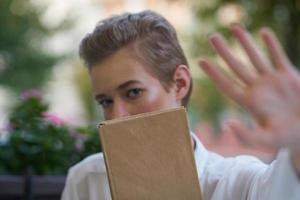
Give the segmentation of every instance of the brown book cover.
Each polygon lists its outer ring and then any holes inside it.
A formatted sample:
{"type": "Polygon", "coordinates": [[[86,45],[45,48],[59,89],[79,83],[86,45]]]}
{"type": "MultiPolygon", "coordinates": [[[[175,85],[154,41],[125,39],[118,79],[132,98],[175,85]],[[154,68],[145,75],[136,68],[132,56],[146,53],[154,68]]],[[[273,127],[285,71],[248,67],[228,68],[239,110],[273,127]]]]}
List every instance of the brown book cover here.
{"type": "Polygon", "coordinates": [[[115,120],[104,121],[100,127],[100,135],[108,176],[112,198],[114,200],[142,200],[146,199],[153,200],[201,200],[201,195],[199,183],[188,125],[186,112],[184,108],[178,108],[167,110],[140,114],[115,120]]]}

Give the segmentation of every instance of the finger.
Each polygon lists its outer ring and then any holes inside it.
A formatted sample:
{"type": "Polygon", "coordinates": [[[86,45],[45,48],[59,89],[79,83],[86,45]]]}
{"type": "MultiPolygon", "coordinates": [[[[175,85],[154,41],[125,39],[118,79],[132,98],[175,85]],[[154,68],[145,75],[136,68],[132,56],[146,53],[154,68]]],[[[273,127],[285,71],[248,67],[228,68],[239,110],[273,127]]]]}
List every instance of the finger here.
{"type": "Polygon", "coordinates": [[[280,43],[275,35],[270,29],[266,28],[262,28],[260,32],[262,38],[266,45],[272,60],[272,61],[276,68],[290,70],[291,67],[292,69],[292,65],[290,61],[284,51],[280,43]]]}
{"type": "Polygon", "coordinates": [[[295,68],[291,68],[291,70],[289,70],[289,74],[291,78],[289,79],[291,83],[291,87],[296,94],[300,94],[300,75],[299,71],[295,68]]]}
{"type": "Polygon", "coordinates": [[[278,69],[282,69],[287,71],[289,73],[290,77],[290,81],[292,82],[292,86],[296,91],[300,91],[300,74],[290,61],[282,47],[279,41],[275,35],[270,29],[265,27],[261,29],[261,35],[268,49],[270,55],[274,64],[278,69]]]}
{"type": "Polygon", "coordinates": [[[254,128],[250,129],[246,127],[242,124],[235,121],[232,121],[227,123],[227,125],[242,143],[251,146],[263,147],[268,148],[279,148],[280,146],[278,143],[271,134],[264,130],[260,128],[254,128]]]}
{"type": "Polygon", "coordinates": [[[233,33],[246,52],[251,62],[256,69],[259,73],[267,73],[271,71],[272,70],[272,66],[271,65],[267,60],[265,56],[263,56],[263,55],[255,43],[253,39],[249,33],[240,25],[233,25],[231,29],[233,33]]]}
{"type": "Polygon", "coordinates": [[[228,46],[222,36],[218,34],[212,34],[209,39],[212,45],[216,51],[228,65],[232,70],[238,77],[241,80],[248,85],[252,83],[254,79],[254,76],[250,74],[252,73],[247,72],[246,68],[239,60],[234,57],[230,51],[228,46]]]}
{"type": "Polygon", "coordinates": [[[243,92],[240,87],[239,87],[231,80],[225,75],[213,64],[207,60],[205,59],[201,59],[199,62],[200,67],[204,70],[204,71],[215,83],[220,90],[230,97],[236,101],[241,104],[243,104],[243,92]]]}

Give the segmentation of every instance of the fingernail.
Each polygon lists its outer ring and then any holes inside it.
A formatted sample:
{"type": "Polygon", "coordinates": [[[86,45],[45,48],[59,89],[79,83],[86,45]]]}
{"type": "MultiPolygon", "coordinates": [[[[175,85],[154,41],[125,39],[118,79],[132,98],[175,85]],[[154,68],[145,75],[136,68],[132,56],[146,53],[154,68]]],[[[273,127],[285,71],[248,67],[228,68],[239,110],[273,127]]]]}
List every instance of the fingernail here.
{"type": "Polygon", "coordinates": [[[212,33],[209,37],[209,41],[214,47],[215,45],[222,37],[219,33],[212,33]]]}
{"type": "Polygon", "coordinates": [[[199,62],[200,65],[204,65],[208,63],[207,62],[205,58],[200,58],[198,62],[199,62]]]}
{"type": "Polygon", "coordinates": [[[209,65],[206,59],[204,58],[200,58],[198,64],[199,62],[199,66],[205,71],[209,70],[209,65]]]}
{"type": "Polygon", "coordinates": [[[218,36],[218,33],[214,32],[215,33],[210,33],[208,36],[209,40],[212,40],[218,36]]]}
{"type": "Polygon", "coordinates": [[[262,27],[259,31],[260,35],[264,36],[269,33],[271,32],[270,28],[266,27],[262,27]]]}

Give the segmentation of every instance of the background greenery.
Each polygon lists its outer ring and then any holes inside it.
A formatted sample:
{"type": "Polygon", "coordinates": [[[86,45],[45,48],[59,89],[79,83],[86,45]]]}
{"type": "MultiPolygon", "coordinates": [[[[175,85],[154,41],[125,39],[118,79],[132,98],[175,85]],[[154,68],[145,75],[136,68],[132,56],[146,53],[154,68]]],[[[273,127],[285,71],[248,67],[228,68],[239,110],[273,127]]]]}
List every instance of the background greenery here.
{"type": "Polygon", "coordinates": [[[8,87],[13,91],[17,93],[25,89],[32,88],[41,88],[45,82],[49,78],[50,70],[54,65],[57,62],[62,59],[64,55],[56,55],[52,52],[48,51],[46,46],[47,39],[53,34],[66,29],[71,26],[72,22],[68,19],[66,19],[60,24],[51,28],[41,22],[41,17],[46,8],[42,6],[35,6],[32,1],[14,0],[1,0],[0,11],[0,22],[1,26],[0,31],[0,84],[8,87]]]}
{"type": "Polygon", "coordinates": [[[0,174],[21,174],[30,167],[35,174],[43,175],[44,174],[66,174],[69,168],[80,160],[93,153],[101,151],[101,147],[96,127],[70,127],[60,118],[48,112],[48,105],[44,102],[40,93],[36,90],[30,90],[22,93],[11,113],[9,121],[9,125],[6,130],[8,134],[7,139],[0,144],[0,174]]]}

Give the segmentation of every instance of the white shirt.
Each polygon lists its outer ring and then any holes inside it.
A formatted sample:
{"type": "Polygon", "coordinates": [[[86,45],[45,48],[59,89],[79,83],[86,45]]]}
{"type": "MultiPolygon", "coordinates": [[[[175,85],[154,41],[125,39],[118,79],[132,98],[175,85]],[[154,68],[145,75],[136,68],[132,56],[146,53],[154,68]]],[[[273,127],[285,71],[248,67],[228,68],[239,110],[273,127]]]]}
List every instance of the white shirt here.
{"type": "MultiPolygon", "coordinates": [[[[204,200],[287,200],[300,200],[300,182],[291,164],[288,150],[282,150],[279,154],[276,161],[269,165],[264,164],[256,158],[251,156],[239,156],[232,158],[224,158],[214,153],[207,151],[197,137],[193,136],[196,143],[196,147],[194,153],[203,199],[204,200]]],[[[65,187],[62,196],[62,200],[111,200],[110,192],[103,155],[101,152],[88,157],[70,169],[67,178],[65,187]]]]}

